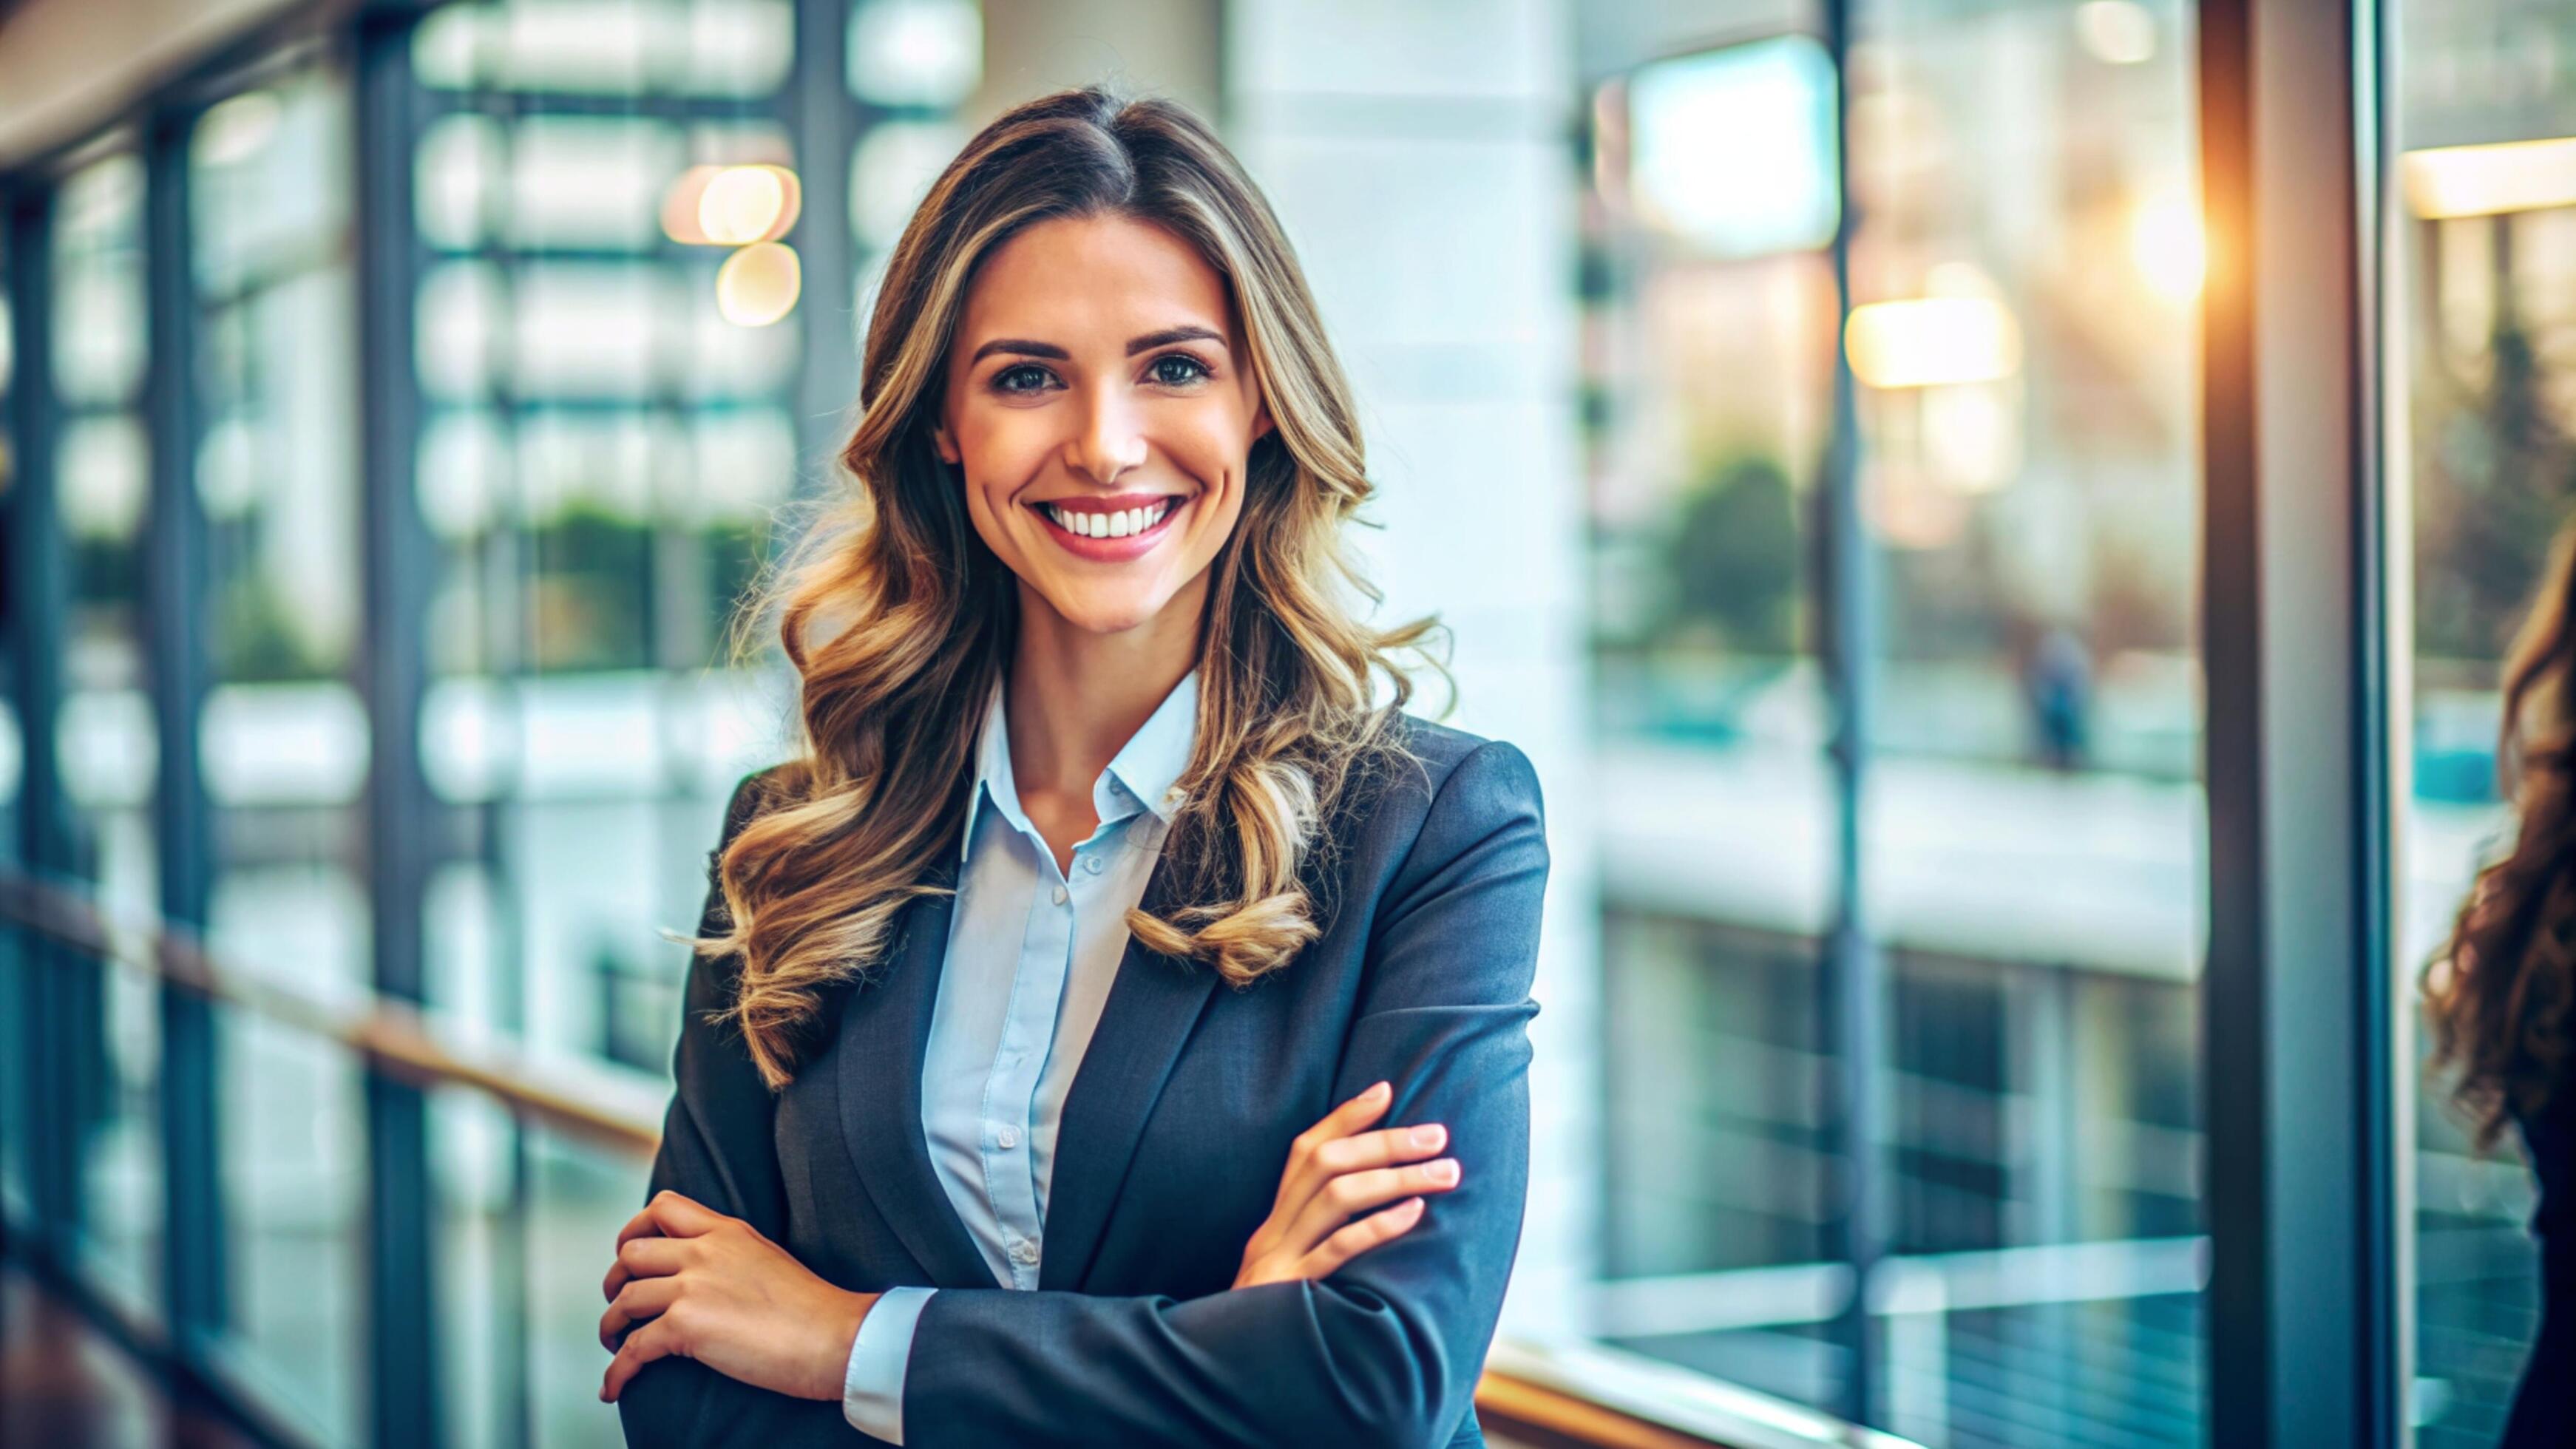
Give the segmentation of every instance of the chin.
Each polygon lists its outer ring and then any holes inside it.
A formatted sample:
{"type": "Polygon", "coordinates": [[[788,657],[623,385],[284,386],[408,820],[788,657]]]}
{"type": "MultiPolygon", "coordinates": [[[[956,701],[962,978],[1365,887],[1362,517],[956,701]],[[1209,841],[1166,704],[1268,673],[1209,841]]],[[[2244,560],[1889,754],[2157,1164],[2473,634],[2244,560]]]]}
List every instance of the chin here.
{"type": "Polygon", "coordinates": [[[1087,632],[1105,635],[1122,633],[1151,621],[1160,611],[1165,600],[1137,594],[1133,595],[1071,599],[1051,596],[1048,601],[1068,623],[1087,632]]]}

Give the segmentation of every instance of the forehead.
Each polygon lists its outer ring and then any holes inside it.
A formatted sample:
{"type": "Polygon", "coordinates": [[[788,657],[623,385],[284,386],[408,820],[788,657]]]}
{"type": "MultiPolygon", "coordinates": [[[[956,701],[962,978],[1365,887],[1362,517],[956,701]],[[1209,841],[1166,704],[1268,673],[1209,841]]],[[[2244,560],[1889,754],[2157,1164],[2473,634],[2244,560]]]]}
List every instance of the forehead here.
{"type": "Polygon", "coordinates": [[[987,256],[971,284],[961,320],[959,344],[970,349],[989,337],[1007,337],[1073,344],[1096,332],[1095,340],[1123,346],[1128,337],[1189,321],[1231,332],[1229,298],[1224,279],[1187,240],[1158,225],[1122,215],[1048,219],[1023,229],[987,256]]]}

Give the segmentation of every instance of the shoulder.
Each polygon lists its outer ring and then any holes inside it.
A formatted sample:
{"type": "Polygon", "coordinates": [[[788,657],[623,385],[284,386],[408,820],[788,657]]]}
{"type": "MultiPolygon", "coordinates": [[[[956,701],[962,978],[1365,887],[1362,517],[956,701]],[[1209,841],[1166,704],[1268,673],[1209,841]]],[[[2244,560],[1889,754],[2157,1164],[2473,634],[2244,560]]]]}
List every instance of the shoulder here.
{"type": "Polygon", "coordinates": [[[1369,787],[1349,803],[1357,817],[1357,835],[1377,838],[1398,859],[1421,865],[1452,857],[1478,843],[1515,830],[1544,842],[1544,799],[1539,777],[1527,755],[1515,744],[1402,713],[1396,718],[1396,740],[1406,757],[1372,773],[1369,787]]]}
{"type": "Polygon", "coordinates": [[[1536,770],[1524,752],[1509,740],[1490,738],[1403,712],[1396,717],[1405,748],[1422,766],[1423,807],[1525,808],[1543,815],[1543,796],[1536,770]]]}

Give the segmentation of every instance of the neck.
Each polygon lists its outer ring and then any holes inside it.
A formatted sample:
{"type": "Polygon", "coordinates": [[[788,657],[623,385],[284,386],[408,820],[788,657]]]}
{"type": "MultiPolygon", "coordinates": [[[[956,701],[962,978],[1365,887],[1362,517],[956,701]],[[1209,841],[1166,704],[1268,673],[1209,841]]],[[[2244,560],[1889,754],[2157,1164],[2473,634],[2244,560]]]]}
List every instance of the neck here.
{"type": "Polygon", "coordinates": [[[1207,577],[1203,573],[1152,618],[1116,633],[1100,633],[1073,625],[1025,583],[1020,584],[1020,628],[1005,692],[1013,774],[1024,802],[1048,794],[1088,805],[1092,783],[1194,666],[1207,577]]]}

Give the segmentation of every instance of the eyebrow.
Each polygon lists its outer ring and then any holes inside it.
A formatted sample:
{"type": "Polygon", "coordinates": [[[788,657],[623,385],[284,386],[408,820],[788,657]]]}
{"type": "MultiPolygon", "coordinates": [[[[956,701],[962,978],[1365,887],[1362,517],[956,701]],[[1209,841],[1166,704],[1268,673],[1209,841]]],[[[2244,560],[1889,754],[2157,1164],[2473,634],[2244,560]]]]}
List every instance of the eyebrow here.
{"type": "MultiPolygon", "coordinates": [[[[1130,356],[1183,341],[1200,340],[1213,341],[1223,346],[1226,340],[1223,335],[1204,326],[1185,324],[1136,337],[1126,344],[1125,353],[1130,356]]],[[[1070,353],[1058,345],[1039,341],[1007,338],[991,340],[981,345],[969,360],[970,366],[991,355],[1002,353],[1064,361],[1070,360],[1070,353]]]]}

